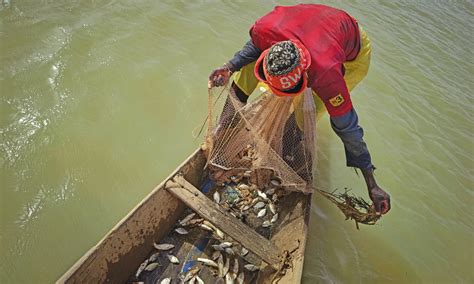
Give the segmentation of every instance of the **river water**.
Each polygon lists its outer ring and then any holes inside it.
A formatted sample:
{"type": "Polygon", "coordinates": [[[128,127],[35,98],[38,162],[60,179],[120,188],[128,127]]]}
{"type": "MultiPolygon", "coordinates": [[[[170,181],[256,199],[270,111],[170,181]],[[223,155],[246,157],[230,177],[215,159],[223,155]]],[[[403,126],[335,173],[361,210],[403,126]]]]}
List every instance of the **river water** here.
{"type": "MultiPolygon", "coordinates": [[[[0,164],[0,283],[49,283],[56,279],[109,230],[202,142],[202,137],[192,138],[193,130],[201,125],[207,112],[207,77],[211,70],[224,62],[248,40],[248,28],[258,17],[273,9],[275,1],[31,1],[3,1],[0,10],[0,164]]],[[[474,232],[473,191],[474,186],[473,88],[473,54],[474,6],[472,1],[326,1],[322,3],[344,9],[358,19],[373,41],[372,65],[368,77],[352,93],[374,162],[378,183],[392,195],[392,210],[374,227],[362,226],[359,231],[328,201],[314,194],[303,283],[474,283],[474,232]]],[[[354,193],[366,197],[364,180],[346,167],[342,144],[332,131],[326,117],[318,124],[318,147],[317,186],[326,189],[350,187],[354,193]]]]}

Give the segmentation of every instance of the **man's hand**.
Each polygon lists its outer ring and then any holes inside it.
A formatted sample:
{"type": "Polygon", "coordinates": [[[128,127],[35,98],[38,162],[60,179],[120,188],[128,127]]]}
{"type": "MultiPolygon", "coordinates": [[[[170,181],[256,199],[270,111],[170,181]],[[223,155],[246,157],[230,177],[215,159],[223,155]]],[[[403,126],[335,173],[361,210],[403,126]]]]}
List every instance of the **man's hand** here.
{"type": "Polygon", "coordinates": [[[374,167],[372,167],[365,169],[361,169],[368,188],[369,196],[373,202],[377,215],[385,214],[389,211],[391,207],[390,200],[390,195],[378,186],[373,175],[374,167]]]}
{"type": "Polygon", "coordinates": [[[228,81],[233,72],[231,71],[231,67],[229,63],[228,63],[216,69],[210,74],[208,84],[208,88],[216,87],[225,85],[228,81]]]}
{"type": "Polygon", "coordinates": [[[390,195],[376,185],[376,186],[371,189],[369,189],[369,195],[374,204],[374,205],[377,215],[385,214],[389,211],[391,207],[390,202],[390,195]]]}

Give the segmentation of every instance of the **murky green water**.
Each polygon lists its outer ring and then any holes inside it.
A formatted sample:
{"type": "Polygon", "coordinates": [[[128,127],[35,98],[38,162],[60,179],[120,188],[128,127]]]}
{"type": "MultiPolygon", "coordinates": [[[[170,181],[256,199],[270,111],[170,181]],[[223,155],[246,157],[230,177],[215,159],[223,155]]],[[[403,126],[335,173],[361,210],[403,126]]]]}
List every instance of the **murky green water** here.
{"type": "MultiPolygon", "coordinates": [[[[0,5],[0,151],[1,155],[0,212],[0,283],[41,283],[54,281],[201,143],[202,138],[194,139],[190,133],[203,122],[207,109],[207,77],[212,68],[223,63],[248,39],[248,27],[276,4],[272,1],[252,1],[235,3],[231,1],[11,1],[0,5]]],[[[314,196],[303,283],[474,283],[474,225],[473,198],[474,172],[473,101],[472,96],[474,8],[472,1],[426,1],[396,1],[323,2],[345,9],[360,21],[373,41],[374,53],[369,77],[352,94],[377,170],[378,182],[393,195],[393,210],[375,227],[362,227],[359,231],[325,200],[314,196]]],[[[365,196],[365,182],[345,166],[342,144],[332,131],[326,118],[318,126],[319,147],[318,186],[328,189],[350,187],[357,193],[365,196]]]]}

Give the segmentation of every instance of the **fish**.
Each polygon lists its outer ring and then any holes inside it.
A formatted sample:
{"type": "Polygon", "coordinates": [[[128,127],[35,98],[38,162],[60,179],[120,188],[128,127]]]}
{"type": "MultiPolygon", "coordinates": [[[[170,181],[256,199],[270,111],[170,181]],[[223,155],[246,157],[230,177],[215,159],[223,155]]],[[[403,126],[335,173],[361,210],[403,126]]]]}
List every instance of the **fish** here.
{"type": "Polygon", "coordinates": [[[262,209],[258,212],[257,217],[260,218],[264,217],[266,214],[266,209],[264,209],[266,208],[262,209]]]}
{"type": "Polygon", "coordinates": [[[232,276],[231,276],[229,272],[227,275],[226,273],[225,279],[225,283],[228,284],[234,284],[234,280],[232,276]]]}
{"type": "MultiPolygon", "coordinates": [[[[196,280],[196,277],[192,277],[188,282],[187,284],[195,284],[196,280]]],[[[183,283],[187,282],[185,281],[181,282],[183,283]]]]}
{"type": "Polygon", "coordinates": [[[215,228],[215,232],[216,234],[220,239],[224,239],[225,236],[223,232],[217,228],[215,228]]]}
{"type": "Polygon", "coordinates": [[[158,252],[153,254],[148,258],[149,262],[155,262],[158,258],[160,253],[158,252]]]}
{"type": "Polygon", "coordinates": [[[201,262],[206,265],[209,266],[213,267],[218,268],[218,264],[212,260],[204,258],[197,258],[197,261],[200,262],[201,262]]]}
{"type": "Polygon", "coordinates": [[[244,282],[245,275],[244,272],[242,272],[238,275],[237,280],[236,278],[238,284],[243,284],[244,282]]]}
{"type": "Polygon", "coordinates": [[[171,278],[165,278],[159,282],[161,283],[159,284],[170,284],[171,282],[171,278]]]}
{"type": "Polygon", "coordinates": [[[184,225],[186,226],[192,226],[203,222],[203,219],[201,218],[195,218],[197,219],[193,219],[189,221],[184,225]]]}
{"type": "Polygon", "coordinates": [[[219,192],[217,191],[215,191],[213,195],[213,198],[215,202],[219,204],[221,199],[220,196],[219,192]]]}
{"type": "Polygon", "coordinates": [[[139,276],[147,266],[149,261],[147,258],[142,264],[141,262],[141,264],[137,270],[136,274],[135,275],[137,279],[139,276]]]}
{"type": "Polygon", "coordinates": [[[277,212],[275,215],[274,214],[271,220],[271,223],[275,223],[278,219],[279,216],[277,212]]]}
{"type": "Polygon", "coordinates": [[[170,262],[174,264],[178,264],[180,263],[178,258],[176,256],[169,254],[168,253],[168,258],[170,262]]]}
{"type": "Polygon", "coordinates": [[[207,231],[209,231],[213,232],[213,229],[207,225],[203,224],[201,224],[198,226],[207,231]]]}
{"type": "Polygon", "coordinates": [[[213,249],[217,251],[222,251],[225,249],[220,245],[212,245],[213,249]]]}
{"type": "Polygon", "coordinates": [[[198,284],[204,284],[204,282],[197,274],[195,277],[198,284]]]}
{"type": "Polygon", "coordinates": [[[216,251],[218,250],[214,251],[211,257],[212,260],[217,260],[221,254],[220,251],[216,251]]]}
{"type": "Polygon", "coordinates": [[[247,255],[249,251],[245,248],[243,246],[240,254],[242,257],[243,257],[247,255]]]}
{"type": "Polygon", "coordinates": [[[272,226],[272,223],[268,220],[267,220],[263,222],[262,227],[266,228],[272,226]]]}
{"type": "Polygon", "coordinates": [[[268,198],[266,194],[259,190],[257,192],[258,196],[262,198],[264,200],[268,200],[268,198]]]}
{"type": "Polygon", "coordinates": [[[277,188],[272,187],[272,188],[267,189],[265,192],[267,196],[269,195],[273,195],[275,193],[276,189],[277,188]]]}
{"type": "Polygon", "coordinates": [[[273,203],[269,203],[269,206],[268,206],[270,210],[272,213],[272,214],[276,214],[277,213],[276,208],[276,207],[273,203]]]}
{"type": "Polygon", "coordinates": [[[255,271],[259,270],[260,269],[256,266],[252,264],[248,264],[244,265],[245,268],[246,269],[252,272],[255,271]]]}
{"type": "Polygon", "coordinates": [[[159,266],[159,263],[154,262],[149,264],[148,264],[144,270],[147,271],[153,271],[155,269],[159,266]]]}
{"type": "Polygon", "coordinates": [[[221,243],[220,244],[220,245],[223,249],[232,247],[233,244],[230,242],[223,242],[221,243]]]}
{"type": "Polygon", "coordinates": [[[243,206],[244,207],[240,210],[242,211],[246,211],[251,207],[248,205],[247,205],[243,206]]]}
{"type": "Polygon", "coordinates": [[[224,262],[222,254],[219,257],[217,262],[218,266],[218,277],[221,278],[225,276],[224,269],[224,262]]]}
{"type": "Polygon", "coordinates": [[[257,203],[254,205],[255,210],[256,209],[260,209],[264,207],[265,207],[265,203],[261,201],[257,203]]]}
{"type": "Polygon", "coordinates": [[[276,186],[277,186],[277,187],[281,185],[281,182],[279,180],[273,179],[269,182],[273,185],[276,186]]]}
{"type": "Polygon", "coordinates": [[[230,259],[231,258],[227,257],[225,262],[225,266],[224,264],[222,271],[223,271],[223,274],[224,276],[228,274],[230,266],[230,259]]]}
{"type": "Polygon", "coordinates": [[[248,170],[244,172],[243,175],[245,177],[251,177],[252,171],[250,170],[248,170]]]}
{"type": "Polygon", "coordinates": [[[186,274],[183,281],[184,282],[190,281],[191,279],[195,277],[200,270],[200,267],[199,266],[195,266],[195,267],[189,270],[186,274]]]}
{"type": "Polygon", "coordinates": [[[184,235],[188,234],[188,231],[185,229],[181,227],[180,228],[176,228],[175,231],[176,232],[181,235],[184,235]]]}
{"type": "Polygon", "coordinates": [[[159,244],[153,243],[154,247],[158,250],[165,251],[172,249],[175,247],[173,244],[166,244],[168,243],[163,244],[159,244]]]}
{"type": "Polygon", "coordinates": [[[234,264],[232,270],[232,272],[236,275],[238,274],[239,268],[239,263],[238,258],[235,258],[234,260],[234,264]]]}
{"type": "Polygon", "coordinates": [[[229,248],[225,248],[225,252],[230,255],[234,255],[235,254],[233,250],[231,249],[233,248],[227,247],[229,248]]]}
{"type": "Polygon", "coordinates": [[[179,223],[181,226],[185,226],[196,214],[197,213],[192,213],[188,215],[180,221],[179,222],[179,223]]]}

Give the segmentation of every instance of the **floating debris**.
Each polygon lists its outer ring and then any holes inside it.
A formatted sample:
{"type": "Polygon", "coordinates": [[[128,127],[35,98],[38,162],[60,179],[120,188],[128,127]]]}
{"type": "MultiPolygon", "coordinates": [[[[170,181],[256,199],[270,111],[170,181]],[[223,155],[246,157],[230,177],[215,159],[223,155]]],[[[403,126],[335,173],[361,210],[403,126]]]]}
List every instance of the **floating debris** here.
{"type": "Polygon", "coordinates": [[[166,244],[168,243],[162,244],[158,244],[154,243],[154,247],[158,250],[162,251],[166,251],[174,248],[175,246],[172,244],[166,244]]]}
{"type": "Polygon", "coordinates": [[[168,257],[169,261],[174,264],[178,264],[180,263],[178,258],[176,256],[169,254],[168,257]]]}
{"type": "Polygon", "coordinates": [[[187,235],[188,233],[189,232],[185,229],[180,227],[181,228],[176,228],[175,231],[176,232],[181,235],[187,235]]]}
{"type": "Polygon", "coordinates": [[[245,269],[247,269],[249,271],[253,272],[258,270],[260,269],[256,266],[252,264],[248,264],[244,265],[245,269]]]}

